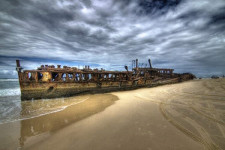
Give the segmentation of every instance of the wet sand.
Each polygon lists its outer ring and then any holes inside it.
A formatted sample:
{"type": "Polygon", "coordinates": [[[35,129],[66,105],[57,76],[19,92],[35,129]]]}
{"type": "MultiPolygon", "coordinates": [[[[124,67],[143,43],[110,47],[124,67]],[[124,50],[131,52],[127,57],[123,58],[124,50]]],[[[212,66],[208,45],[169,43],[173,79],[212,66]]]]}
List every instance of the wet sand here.
{"type": "Polygon", "coordinates": [[[148,150],[175,149],[205,149],[209,150],[218,149],[225,149],[225,79],[203,79],[152,88],[145,88],[131,91],[115,92],[108,94],[85,95],[83,99],[88,98],[86,101],[69,107],[62,111],[30,119],[0,125],[1,134],[0,137],[0,149],[15,149],[21,147],[18,149],[53,149],[100,150],[113,150],[117,149],[128,150],[134,150],[143,149],[148,150]]]}

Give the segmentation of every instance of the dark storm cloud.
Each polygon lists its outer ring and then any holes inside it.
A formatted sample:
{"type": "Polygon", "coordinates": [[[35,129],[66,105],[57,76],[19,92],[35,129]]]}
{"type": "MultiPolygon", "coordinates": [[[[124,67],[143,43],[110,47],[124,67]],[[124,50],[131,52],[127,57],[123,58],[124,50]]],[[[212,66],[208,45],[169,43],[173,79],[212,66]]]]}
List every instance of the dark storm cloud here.
{"type": "Polygon", "coordinates": [[[165,67],[174,68],[178,72],[191,72],[201,76],[209,75],[213,72],[217,74],[225,74],[224,66],[225,64],[225,20],[224,16],[225,12],[225,4],[224,0],[200,0],[196,1],[184,0],[125,0],[121,1],[113,0],[29,0],[25,1],[19,0],[0,0],[0,54],[1,58],[0,65],[0,77],[8,77],[10,74],[16,76],[15,69],[15,59],[20,59],[24,61],[24,66],[28,68],[36,67],[43,63],[53,63],[51,64],[74,62],[82,64],[86,63],[91,64],[108,69],[123,69],[124,64],[130,65],[132,59],[138,58],[144,61],[151,57],[154,67],[165,67]]]}
{"type": "Polygon", "coordinates": [[[181,3],[181,0],[140,0],[139,2],[139,6],[143,8],[144,9],[140,9],[139,13],[144,14],[149,14],[151,15],[156,13],[157,14],[164,14],[170,10],[171,9],[177,8],[175,7],[181,3]]]}

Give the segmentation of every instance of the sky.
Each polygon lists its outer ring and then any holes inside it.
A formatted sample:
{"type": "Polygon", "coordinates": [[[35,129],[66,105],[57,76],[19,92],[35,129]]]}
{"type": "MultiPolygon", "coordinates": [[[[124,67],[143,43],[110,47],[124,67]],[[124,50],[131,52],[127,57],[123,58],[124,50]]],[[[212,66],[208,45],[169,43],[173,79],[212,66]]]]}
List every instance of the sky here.
{"type": "Polygon", "coordinates": [[[189,72],[194,74],[199,77],[208,77],[212,75],[225,75],[225,0],[0,0],[0,78],[17,78],[16,66],[15,59],[21,60],[21,65],[26,69],[35,69],[42,64],[57,65],[57,64],[81,67],[84,65],[89,65],[93,68],[104,68],[108,70],[124,70],[124,65],[128,65],[131,71],[131,61],[138,58],[140,63],[146,63],[150,57],[153,67],[162,68],[173,68],[178,73],[189,72]]]}

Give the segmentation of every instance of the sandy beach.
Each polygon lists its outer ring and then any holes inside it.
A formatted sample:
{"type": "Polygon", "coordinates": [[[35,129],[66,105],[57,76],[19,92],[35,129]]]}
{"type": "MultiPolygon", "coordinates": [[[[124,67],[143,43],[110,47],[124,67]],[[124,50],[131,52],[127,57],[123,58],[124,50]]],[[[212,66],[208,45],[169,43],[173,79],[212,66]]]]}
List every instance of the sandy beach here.
{"type": "Polygon", "coordinates": [[[56,112],[28,119],[8,123],[0,124],[0,150],[15,149],[42,150],[46,149],[63,150],[61,149],[92,150],[113,150],[117,149],[126,150],[174,150],[207,149],[205,150],[225,149],[225,78],[221,79],[206,79],[189,81],[181,83],[161,86],[152,88],[145,88],[136,90],[111,93],[79,96],[83,100],[76,104],[72,105],[61,111],[56,112]]]}

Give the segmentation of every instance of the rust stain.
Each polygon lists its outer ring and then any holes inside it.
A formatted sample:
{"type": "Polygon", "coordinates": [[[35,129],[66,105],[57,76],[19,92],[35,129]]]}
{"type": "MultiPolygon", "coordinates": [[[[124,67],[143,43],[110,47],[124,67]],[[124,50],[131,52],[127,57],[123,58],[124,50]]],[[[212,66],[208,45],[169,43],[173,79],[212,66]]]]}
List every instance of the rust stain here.
{"type": "Polygon", "coordinates": [[[82,70],[75,67],[72,67],[57,65],[57,68],[53,65],[42,65],[35,70],[24,70],[20,65],[20,61],[16,60],[18,75],[20,84],[21,94],[21,100],[25,100],[45,98],[49,98],[69,96],[79,94],[86,93],[107,92],[119,90],[125,90],[134,89],[140,87],[148,87],[184,81],[194,79],[195,77],[194,75],[189,73],[181,74],[173,73],[174,69],[157,68],[153,68],[150,59],[148,61],[149,64],[139,64],[137,59],[132,61],[132,71],[129,71],[127,66],[125,66],[125,71],[109,71],[102,69],[92,69],[88,66],[85,66],[82,70]]]}

